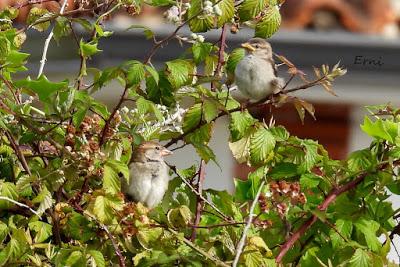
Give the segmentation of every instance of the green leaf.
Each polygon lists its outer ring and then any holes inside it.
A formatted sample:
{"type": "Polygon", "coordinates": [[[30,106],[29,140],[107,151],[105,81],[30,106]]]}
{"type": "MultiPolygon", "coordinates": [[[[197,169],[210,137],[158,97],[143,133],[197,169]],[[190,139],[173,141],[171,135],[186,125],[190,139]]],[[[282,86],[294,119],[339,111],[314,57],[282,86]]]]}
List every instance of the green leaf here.
{"type": "Polygon", "coordinates": [[[65,266],[84,266],[81,264],[84,264],[83,259],[85,258],[81,251],[73,251],[67,258],[65,262],[65,266]]]}
{"type": "Polygon", "coordinates": [[[66,17],[60,16],[56,18],[53,32],[54,34],[54,38],[57,42],[63,37],[68,36],[70,35],[72,31],[70,26],[69,21],[66,17]]]}
{"type": "Polygon", "coordinates": [[[222,0],[216,5],[221,9],[222,13],[219,17],[218,15],[218,21],[217,25],[218,27],[222,27],[223,25],[224,24],[231,21],[234,15],[234,0],[222,0]]]}
{"type": "Polygon", "coordinates": [[[242,202],[253,199],[250,193],[252,192],[251,189],[252,182],[248,180],[244,181],[243,181],[239,179],[235,179],[234,181],[235,185],[235,194],[234,196],[236,201],[242,202]]]}
{"type": "Polygon", "coordinates": [[[238,13],[241,21],[248,21],[253,19],[267,6],[269,1],[267,0],[244,0],[239,7],[238,13]]]}
{"type": "Polygon", "coordinates": [[[117,193],[121,191],[121,181],[119,175],[122,174],[123,178],[127,181],[129,181],[129,171],[128,167],[124,164],[115,160],[108,160],[104,166],[103,183],[103,189],[107,192],[116,194],[117,193]]]}
{"type": "Polygon", "coordinates": [[[353,223],[350,221],[345,220],[341,219],[338,219],[335,224],[336,229],[341,235],[338,234],[335,230],[331,229],[330,232],[330,236],[333,248],[336,249],[340,248],[345,242],[347,241],[343,239],[342,236],[348,239],[350,239],[353,228],[353,223]]]}
{"type": "Polygon", "coordinates": [[[189,134],[185,137],[185,141],[194,145],[194,146],[199,145],[207,145],[209,142],[211,137],[212,125],[213,124],[206,124],[201,127],[193,132],[189,134]]]}
{"type": "Polygon", "coordinates": [[[248,179],[251,183],[251,193],[250,195],[251,199],[254,199],[259,189],[260,183],[261,185],[261,180],[264,178],[268,171],[269,170],[268,167],[264,166],[262,166],[253,172],[248,175],[248,179]]]}
{"type": "Polygon", "coordinates": [[[283,127],[281,126],[270,127],[270,132],[272,133],[276,140],[278,142],[287,141],[290,136],[289,132],[283,127]]]}
{"type": "Polygon", "coordinates": [[[214,101],[209,99],[205,99],[203,105],[203,115],[206,122],[209,123],[215,119],[218,116],[219,112],[218,105],[219,107],[219,102],[214,101]]]}
{"type": "Polygon", "coordinates": [[[361,218],[354,224],[356,228],[365,238],[366,244],[368,248],[375,252],[378,252],[381,247],[381,244],[376,236],[378,231],[380,227],[380,225],[378,222],[361,218]]]}
{"type": "Polygon", "coordinates": [[[251,126],[257,121],[252,117],[248,111],[243,111],[245,112],[237,112],[231,113],[230,118],[230,125],[231,137],[232,141],[236,141],[243,137],[251,126]]]}
{"type": "Polygon", "coordinates": [[[245,55],[245,49],[241,48],[235,48],[230,54],[227,61],[226,65],[226,69],[229,74],[233,75],[235,71],[237,65],[245,55]]]}
{"type": "Polygon", "coordinates": [[[189,25],[191,31],[194,32],[205,32],[213,27],[213,16],[203,14],[202,12],[203,8],[203,0],[193,0],[190,2],[191,6],[188,11],[189,25]]]}
{"type": "Polygon", "coordinates": [[[88,253],[93,259],[96,267],[105,267],[106,265],[106,263],[103,255],[100,251],[96,250],[89,250],[88,253]]]}
{"type": "Polygon", "coordinates": [[[349,265],[349,267],[371,267],[372,265],[371,259],[368,253],[362,249],[360,248],[358,248],[350,260],[349,265]]]}
{"type": "Polygon", "coordinates": [[[319,184],[321,182],[322,178],[312,173],[305,173],[307,174],[302,174],[300,178],[300,184],[302,189],[309,189],[316,188],[319,184]]]}
{"type": "Polygon", "coordinates": [[[135,60],[133,61],[129,61],[124,64],[124,66],[127,70],[126,77],[127,82],[127,86],[131,86],[139,84],[145,77],[145,72],[144,65],[140,62],[135,60]]]}
{"type": "Polygon", "coordinates": [[[235,142],[229,142],[229,147],[234,157],[237,161],[239,163],[247,163],[249,158],[250,152],[250,147],[251,139],[249,134],[248,136],[244,137],[241,139],[235,142]]]}
{"type": "Polygon", "coordinates": [[[373,157],[370,150],[369,149],[365,149],[363,150],[359,150],[354,152],[350,154],[349,158],[347,160],[347,165],[350,171],[357,172],[364,170],[368,170],[372,167],[373,167],[376,162],[376,161],[373,157]]]}
{"type": "Polygon", "coordinates": [[[248,246],[247,246],[242,255],[242,256],[244,260],[245,267],[257,267],[264,266],[264,262],[263,258],[264,258],[262,254],[258,251],[256,247],[250,245],[248,246]]]}
{"type": "MultiPolygon", "coordinates": [[[[12,200],[17,200],[18,198],[18,194],[16,190],[16,186],[12,183],[8,182],[4,182],[0,181],[0,196],[6,197],[12,200]]],[[[10,208],[15,205],[11,202],[7,200],[0,200],[0,210],[2,209],[6,209],[10,208]]]]}
{"type": "Polygon", "coordinates": [[[33,25],[32,27],[37,30],[41,32],[41,31],[45,31],[50,25],[50,21],[40,22],[43,21],[50,15],[50,14],[47,9],[40,8],[36,7],[34,7],[30,9],[28,16],[27,21],[26,21],[28,25],[33,25]]]}
{"type": "Polygon", "coordinates": [[[80,214],[76,212],[72,212],[72,214],[69,218],[67,222],[66,227],[65,234],[69,237],[74,239],[79,240],[85,243],[89,240],[95,238],[96,236],[96,232],[92,229],[91,224],[92,224],[87,218],[80,214]]]}
{"type": "Polygon", "coordinates": [[[137,238],[140,244],[143,248],[147,249],[151,249],[151,248],[154,244],[155,243],[160,241],[161,236],[163,232],[163,229],[161,228],[142,228],[141,230],[140,228],[137,234],[137,238]]]}
{"type": "Polygon", "coordinates": [[[267,10],[264,16],[262,17],[261,21],[257,23],[255,30],[255,37],[265,38],[269,38],[279,29],[281,22],[281,15],[278,6],[270,6],[267,10]]]}
{"type": "Polygon", "coordinates": [[[213,160],[218,166],[217,160],[216,162],[216,157],[214,153],[209,146],[200,144],[194,144],[196,151],[201,158],[207,163],[210,161],[208,160],[213,160]]]}
{"type": "Polygon", "coordinates": [[[141,25],[132,25],[125,30],[127,31],[133,29],[142,29],[145,36],[148,40],[153,38],[155,36],[153,31],[148,27],[141,25]]]}
{"type": "Polygon", "coordinates": [[[98,44],[97,41],[92,41],[88,43],[85,43],[82,39],[80,42],[80,48],[82,56],[87,57],[89,57],[96,54],[101,51],[97,47],[98,44]]]}
{"type": "Polygon", "coordinates": [[[276,142],[273,136],[268,129],[265,128],[261,126],[258,129],[251,137],[250,142],[250,158],[252,163],[257,165],[266,162],[269,157],[271,152],[273,152],[275,145],[276,142]]]}
{"type": "Polygon", "coordinates": [[[39,215],[43,214],[48,208],[52,207],[54,201],[51,194],[45,186],[40,193],[31,201],[34,203],[39,203],[39,208],[38,206],[37,212],[39,215]]]}
{"type": "Polygon", "coordinates": [[[51,235],[52,237],[52,226],[49,224],[44,222],[38,221],[34,221],[36,222],[32,222],[28,223],[29,229],[35,231],[36,233],[34,240],[35,243],[41,243],[48,239],[51,235]]]}
{"type": "Polygon", "coordinates": [[[202,104],[200,103],[198,103],[194,105],[185,113],[183,121],[183,131],[186,132],[187,132],[200,125],[202,116],[202,104]]]}
{"type": "Polygon", "coordinates": [[[157,84],[158,84],[160,79],[159,74],[156,69],[155,69],[152,67],[148,65],[145,65],[145,67],[147,71],[151,76],[155,82],[157,84]]]}
{"type": "Polygon", "coordinates": [[[32,80],[28,77],[27,79],[23,80],[16,81],[15,84],[18,87],[22,87],[27,89],[30,90],[38,95],[40,101],[42,101],[49,104],[52,104],[50,97],[52,95],[56,92],[60,91],[63,89],[67,88],[68,84],[68,82],[66,81],[55,83],[49,81],[46,76],[42,75],[36,80],[32,80]]]}
{"type": "Polygon", "coordinates": [[[198,64],[206,59],[206,58],[211,52],[213,48],[213,45],[210,43],[203,43],[197,42],[193,44],[192,48],[193,58],[195,63],[198,64]]]}
{"type": "Polygon", "coordinates": [[[3,243],[4,240],[7,236],[9,232],[9,228],[8,228],[7,224],[4,223],[0,221],[0,244],[3,243]]]}
{"type": "Polygon", "coordinates": [[[1,35],[0,36],[0,62],[4,62],[5,60],[8,56],[11,51],[11,44],[9,40],[5,36],[1,35]]]}
{"type": "Polygon", "coordinates": [[[362,130],[369,135],[377,139],[381,139],[386,140],[392,143],[394,143],[395,139],[399,134],[399,129],[398,124],[390,121],[384,121],[381,119],[379,119],[374,122],[372,122],[367,115],[364,119],[364,124],[360,126],[362,130]]]}
{"type": "Polygon", "coordinates": [[[179,88],[184,85],[189,83],[191,79],[190,78],[189,74],[193,74],[193,65],[187,60],[177,59],[172,61],[166,62],[167,68],[166,70],[168,74],[168,79],[171,84],[174,88],[179,88]]]}
{"type": "Polygon", "coordinates": [[[107,194],[108,195],[102,196],[97,196],[91,208],[93,212],[102,223],[110,223],[113,219],[115,217],[114,210],[121,210],[122,208],[123,201],[121,200],[119,196],[107,194]]]}
{"type": "Polygon", "coordinates": [[[192,215],[190,210],[187,206],[183,205],[182,206],[170,210],[167,215],[168,221],[169,224],[174,227],[184,227],[188,225],[191,221],[192,219],[192,215]]]}
{"type": "Polygon", "coordinates": [[[303,172],[310,171],[318,161],[322,159],[322,156],[318,154],[318,143],[315,142],[317,141],[309,140],[302,140],[300,145],[304,146],[305,153],[304,156],[303,161],[299,167],[299,169],[298,167],[299,172],[303,172]]]}

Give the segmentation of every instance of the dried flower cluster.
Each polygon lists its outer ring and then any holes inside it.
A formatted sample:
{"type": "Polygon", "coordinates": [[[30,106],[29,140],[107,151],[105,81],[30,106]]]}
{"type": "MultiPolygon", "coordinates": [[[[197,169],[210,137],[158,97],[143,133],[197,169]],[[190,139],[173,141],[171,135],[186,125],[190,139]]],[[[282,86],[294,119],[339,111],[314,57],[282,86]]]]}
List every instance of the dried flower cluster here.
{"type": "Polygon", "coordinates": [[[294,205],[299,204],[303,204],[306,202],[306,198],[303,192],[301,192],[300,185],[298,182],[288,182],[283,180],[275,182],[275,181],[269,183],[270,194],[261,194],[259,200],[259,204],[262,211],[268,213],[271,209],[275,209],[282,218],[288,210],[288,205],[290,204],[294,205]],[[274,203],[273,208],[271,203],[274,203]]]}

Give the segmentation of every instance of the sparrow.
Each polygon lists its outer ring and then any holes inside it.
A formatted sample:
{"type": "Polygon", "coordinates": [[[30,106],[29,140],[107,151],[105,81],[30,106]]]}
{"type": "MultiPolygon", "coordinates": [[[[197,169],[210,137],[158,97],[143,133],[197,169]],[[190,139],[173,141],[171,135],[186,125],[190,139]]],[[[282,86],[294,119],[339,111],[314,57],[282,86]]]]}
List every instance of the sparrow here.
{"type": "Polygon", "coordinates": [[[234,73],[236,86],[240,93],[239,98],[244,98],[253,103],[266,99],[269,95],[277,93],[282,89],[284,82],[282,78],[277,77],[277,70],[273,58],[273,54],[271,46],[266,40],[259,38],[252,38],[247,42],[242,44],[242,47],[245,48],[246,52],[245,56],[241,59],[237,65],[234,73]]]}
{"type": "Polygon", "coordinates": [[[152,208],[156,206],[161,202],[168,187],[169,180],[168,167],[164,160],[164,156],[170,155],[173,153],[156,142],[150,141],[141,143],[134,151],[129,168],[129,182],[122,178],[122,191],[129,196],[136,202],[140,202],[149,208],[152,208]]]}

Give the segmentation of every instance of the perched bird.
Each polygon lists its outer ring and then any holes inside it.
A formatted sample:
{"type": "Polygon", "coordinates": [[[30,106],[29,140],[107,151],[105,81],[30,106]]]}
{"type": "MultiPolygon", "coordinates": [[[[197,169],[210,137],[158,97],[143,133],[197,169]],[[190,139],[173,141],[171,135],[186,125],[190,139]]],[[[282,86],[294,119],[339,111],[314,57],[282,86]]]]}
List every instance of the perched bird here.
{"type": "Polygon", "coordinates": [[[168,187],[169,178],[168,167],[164,161],[164,157],[173,153],[156,142],[148,141],[149,142],[144,142],[135,149],[133,155],[131,162],[129,166],[130,171],[129,184],[122,178],[122,188],[124,193],[133,198],[134,201],[142,203],[148,207],[153,208],[161,202],[168,187]]]}
{"type": "Polygon", "coordinates": [[[280,91],[284,84],[283,79],[277,77],[277,72],[273,57],[271,45],[265,40],[260,38],[252,38],[241,46],[246,49],[246,55],[238,63],[235,70],[235,82],[240,93],[239,98],[244,98],[252,102],[259,102],[272,94],[280,91]]]}

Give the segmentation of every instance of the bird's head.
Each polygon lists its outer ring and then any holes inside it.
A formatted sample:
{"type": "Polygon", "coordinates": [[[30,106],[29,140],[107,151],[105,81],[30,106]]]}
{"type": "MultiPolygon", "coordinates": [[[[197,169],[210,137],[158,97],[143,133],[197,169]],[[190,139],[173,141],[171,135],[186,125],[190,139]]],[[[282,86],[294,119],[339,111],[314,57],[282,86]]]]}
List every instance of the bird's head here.
{"type": "Polygon", "coordinates": [[[160,162],[164,160],[163,157],[172,154],[172,152],[161,145],[159,143],[151,141],[148,141],[141,144],[135,149],[133,157],[133,161],[140,162],[158,161],[160,162]]]}
{"type": "Polygon", "coordinates": [[[252,54],[256,56],[259,56],[263,58],[268,59],[272,58],[272,49],[270,44],[265,40],[261,38],[252,38],[247,42],[242,44],[242,47],[246,49],[247,54],[252,54]]]}

